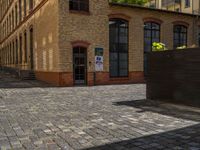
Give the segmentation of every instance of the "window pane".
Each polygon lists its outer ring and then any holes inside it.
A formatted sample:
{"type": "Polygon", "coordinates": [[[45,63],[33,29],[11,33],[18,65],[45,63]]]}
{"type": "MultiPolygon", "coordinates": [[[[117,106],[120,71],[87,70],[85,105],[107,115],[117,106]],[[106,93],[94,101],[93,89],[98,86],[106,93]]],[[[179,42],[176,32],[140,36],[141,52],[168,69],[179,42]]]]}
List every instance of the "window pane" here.
{"type": "Polygon", "coordinates": [[[118,75],[118,65],[117,61],[110,61],[110,76],[113,77],[117,77],[118,75]]]}
{"type": "Polygon", "coordinates": [[[158,24],[152,23],[152,25],[151,29],[155,30],[159,30],[159,28],[160,28],[158,24]]]}
{"type": "Polygon", "coordinates": [[[145,23],[144,34],[144,51],[147,52],[152,50],[152,43],[155,42],[160,42],[160,25],[152,22],[147,22],[149,23],[145,23]]]}
{"type": "Polygon", "coordinates": [[[186,27],[182,25],[175,25],[174,28],[174,48],[176,48],[180,46],[185,46],[183,45],[187,46],[187,27],[186,27]]]}
{"type": "Polygon", "coordinates": [[[110,60],[113,61],[117,61],[118,59],[118,53],[110,53],[110,60]]]}
{"type": "Polygon", "coordinates": [[[128,22],[123,20],[117,19],[111,19],[109,23],[110,29],[109,34],[110,32],[110,76],[113,77],[127,76],[128,74],[128,57],[127,59],[128,53],[128,22]],[[121,70],[123,71],[120,71],[121,70]]]}
{"type": "Polygon", "coordinates": [[[151,23],[145,23],[145,29],[151,29],[151,23]]]}
{"type": "Polygon", "coordinates": [[[124,77],[123,76],[125,77],[128,76],[128,70],[126,69],[120,69],[120,73],[119,71],[120,76],[124,77]]]}
{"type": "Polygon", "coordinates": [[[145,30],[145,37],[149,37],[150,39],[151,35],[151,30],[145,30]]]}
{"type": "Polygon", "coordinates": [[[70,0],[69,4],[70,10],[87,11],[89,11],[89,1],[87,0],[70,0]]]}

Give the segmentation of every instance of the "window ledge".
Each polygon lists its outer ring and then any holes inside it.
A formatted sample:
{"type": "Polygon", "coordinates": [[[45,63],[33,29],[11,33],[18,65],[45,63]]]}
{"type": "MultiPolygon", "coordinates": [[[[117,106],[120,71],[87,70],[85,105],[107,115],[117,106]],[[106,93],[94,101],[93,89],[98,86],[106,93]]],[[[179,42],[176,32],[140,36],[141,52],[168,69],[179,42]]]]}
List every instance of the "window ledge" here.
{"type": "Polygon", "coordinates": [[[75,10],[69,10],[70,13],[78,14],[85,15],[91,15],[91,13],[87,11],[83,11],[75,10]]]}

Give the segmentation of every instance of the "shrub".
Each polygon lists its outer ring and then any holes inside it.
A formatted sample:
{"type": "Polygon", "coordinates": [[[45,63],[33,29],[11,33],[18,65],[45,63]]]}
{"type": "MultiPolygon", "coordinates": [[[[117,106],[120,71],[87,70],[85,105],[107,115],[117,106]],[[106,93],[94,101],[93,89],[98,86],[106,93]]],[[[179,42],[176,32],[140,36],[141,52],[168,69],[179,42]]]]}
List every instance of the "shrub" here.
{"type": "Polygon", "coordinates": [[[152,45],[152,51],[163,51],[167,50],[166,45],[164,43],[154,42],[152,45]]]}

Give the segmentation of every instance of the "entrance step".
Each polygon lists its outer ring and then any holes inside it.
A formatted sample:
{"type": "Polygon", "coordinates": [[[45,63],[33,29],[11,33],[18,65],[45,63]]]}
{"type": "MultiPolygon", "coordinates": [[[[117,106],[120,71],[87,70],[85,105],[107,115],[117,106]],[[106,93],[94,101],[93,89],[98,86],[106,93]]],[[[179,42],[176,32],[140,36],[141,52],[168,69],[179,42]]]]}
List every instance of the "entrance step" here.
{"type": "Polygon", "coordinates": [[[36,77],[34,72],[32,71],[20,71],[20,76],[22,80],[36,80],[36,77]]]}

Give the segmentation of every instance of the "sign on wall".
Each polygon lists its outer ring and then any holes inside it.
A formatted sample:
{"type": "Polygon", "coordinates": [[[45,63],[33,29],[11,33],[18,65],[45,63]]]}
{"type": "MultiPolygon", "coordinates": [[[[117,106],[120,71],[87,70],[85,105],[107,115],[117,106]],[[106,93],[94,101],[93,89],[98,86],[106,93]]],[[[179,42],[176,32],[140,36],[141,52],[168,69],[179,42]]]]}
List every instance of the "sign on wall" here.
{"type": "Polygon", "coordinates": [[[103,48],[95,48],[95,70],[96,72],[101,71],[103,71],[103,48]]]}

